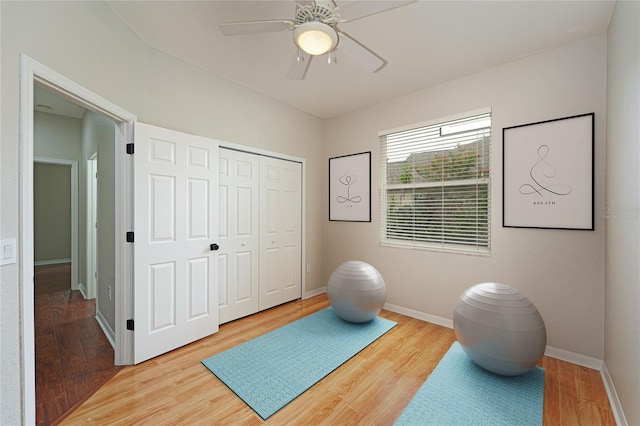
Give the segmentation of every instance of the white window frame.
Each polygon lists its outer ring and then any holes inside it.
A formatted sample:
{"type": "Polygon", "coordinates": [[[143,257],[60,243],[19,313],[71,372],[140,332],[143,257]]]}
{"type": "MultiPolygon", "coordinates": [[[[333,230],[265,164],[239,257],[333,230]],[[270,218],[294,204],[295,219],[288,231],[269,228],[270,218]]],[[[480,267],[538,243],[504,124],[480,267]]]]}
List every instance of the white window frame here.
{"type": "MultiPolygon", "coordinates": [[[[387,164],[386,160],[387,154],[380,142],[380,161],[379,165],[380,177],[379,210],[380,208],[379,242],[381,246],[455,253],[490,256],[491,252],[491,178],[493,171],[491,165],[491,140],[489,141],[489,176],[484,178],[431,182],[420,182],[405,184],[387,184],[387,164]],[[387,212],[388,207],[387,198],[388,190],[399,189],[417,189],[433,187],[464,185],[472,185],[475,184],[487,184],[487,246],[435,242],[428,242],[417,240],[403,240],[387,238],[387,212]]],[[[437,119],[396,128],[379,131],[378,136],[380,140],[390,134],[432,126],[440,125],[444,128],[448,122],[454,121],[484,114],[491,114],[491,108],[484,108],[470,111],[437,119]]],[[[492,125],[491,123],[491,135],[493,135],[492,125]]]]}

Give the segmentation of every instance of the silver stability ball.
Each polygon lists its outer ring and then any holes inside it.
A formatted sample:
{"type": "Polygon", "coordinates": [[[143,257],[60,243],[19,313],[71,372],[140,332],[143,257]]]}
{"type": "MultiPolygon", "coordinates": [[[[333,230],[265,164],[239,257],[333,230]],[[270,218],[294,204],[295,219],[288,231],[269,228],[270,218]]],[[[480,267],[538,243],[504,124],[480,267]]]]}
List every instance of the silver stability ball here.
{"type": "Polygon", "coordinates": [[[358,323],[368,322],[377,316],[386,302],[386,290],[385,283],[381,275],[373,266],[361,261],[348,261],[337,267],[330,277],[327,289],[328,298],[332,308],[339,317],[349,322],[358,323]]]}
{"type": "Polygon", "coordinates": [[[522,374],[534,368],[544,355],[546,344],[546,329],[542,318],[533,303],[516,289],[504,284],[496,283],[481,283],[467,289],[460,297],[455,307],[453,320],[456,337],[465,352],[473,362],[488,371],[505,376],[513,376],[522,374]]]}

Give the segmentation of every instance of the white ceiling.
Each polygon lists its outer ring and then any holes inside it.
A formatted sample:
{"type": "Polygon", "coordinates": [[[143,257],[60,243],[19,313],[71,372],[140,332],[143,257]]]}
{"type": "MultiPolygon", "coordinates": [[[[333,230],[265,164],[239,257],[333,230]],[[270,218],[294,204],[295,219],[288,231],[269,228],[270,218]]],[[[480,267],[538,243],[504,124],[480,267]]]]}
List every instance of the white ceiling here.
{"type": "Polygon", "coordinates": [[[37,85],[34,88],[34,110],[38,111],[72,118],[81,119],[86,111],[85,109],[77,104],[47,90],[37,85]]]}
{"type": "MultiPolygon", "coordinates": [[[[326,57],[314,57],[304,80],[288,80],[285,75],[296,52],[290,32],[284,32],[224,37],[217,26],[224,22],[283,19],[293,19],[295,8],[294,0],[217,1],[106,1],[110,8],[142,41],[154,48],[322,118],[329,118],[385,100],[467,75],[523,57],[591,37],[607,30],[615,1],[418,1],[407,6],[339,25],[340,29],[386,60],[387,64],[376,73],[368,73],[348,57],[337,56],[337,64],[327,64],[326,57]]],[[[380,0],[352,0],[359,2],[380,0]]]]}

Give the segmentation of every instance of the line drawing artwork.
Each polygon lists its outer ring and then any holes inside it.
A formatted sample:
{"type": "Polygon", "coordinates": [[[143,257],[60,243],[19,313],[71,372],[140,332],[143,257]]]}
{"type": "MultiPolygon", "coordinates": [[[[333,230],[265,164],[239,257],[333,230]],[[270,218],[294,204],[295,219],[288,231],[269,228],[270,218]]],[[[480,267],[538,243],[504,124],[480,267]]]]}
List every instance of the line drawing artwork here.
{"type": "Polygon", "coordinates": [[[546,159],[550,151],[549,145],[543,144],[538,147],[537,153],[539,158],[532,166],[529,171],[529,175],[533,183],[524,183],[519,188],[519,193],[526,196],[536,194],[541,197],[551,194],[559,196],[566,196],[572,193],[572,187],[565,183],[556,183],[552,180],[556,177],[557,172],[556,168],[549,162],[546,159]]]}
{"type": "Polygon", "coordinates": [[[363,152],[361,153],[329,158],[329,221],[371,222],[371,152],[363,152]]]}
{"type": "Polygon", "coordinates": [[[351,186],[357,181],[357,177],[353,174],[348,173],[338,178],[338,181],[345,187],[346,195],[347,196],[339,195],[336,197],[336,201],[341,204],[348,203],[346,202],[355,203],[359,203],[362,201],[362,197],[358,195],[351,195],[351,186]]]}

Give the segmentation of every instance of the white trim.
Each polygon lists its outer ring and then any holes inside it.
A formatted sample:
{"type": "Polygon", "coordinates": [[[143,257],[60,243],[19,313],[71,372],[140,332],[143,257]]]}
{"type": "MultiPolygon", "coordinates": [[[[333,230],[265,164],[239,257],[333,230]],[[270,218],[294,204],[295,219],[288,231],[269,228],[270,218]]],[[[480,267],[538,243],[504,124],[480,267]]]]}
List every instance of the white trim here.
{"type": "Polygon", "coordinates": [[[465,118],[477,115],[491,113],[492,111],[491,107],[486,107],[479,109],[456,114],[448,116],[417,123],[406,125],[395,128],[378,131],[378,137],[387,135],[391,133],[400,132],[414,129],[416,128],[430,126],[465,118]]]}
{"type": "Polygon", "coordinates": [[[265,156],[285,160],[302,163],[305,164],[305,159],[298,157],[284,154],[262,149],[247,146],[222,140],[218,140],[214,138],[219,144],[219,148],[224,148],[243,152],[265,156]]]}
{"type": "Polygon", "coordinates": [[[115,197],[116,201],[115,210],[115,237],[116,241],[115,268],[115,290],[115,365],[132,365],[134,358],[134,335],[126,329],[126,320],[134,318],[134,300],[133,273],[134,269],[133,244],[126,242],[125,236],[127,231],[134,231],[134,205],[133,200],[134,192],[133,155],[126,155],[126,143],[134,140],[134,129],[135,116],[130,120],[122,123],[116,127],[116,137],[117,141],[115,153],[116,163],[115,168],[116,178],[115,197]]]}
{"type": "Polygon", "coordinates": [[[67,258],[63,259],[55,259],[38,261],[34,261],[34,266],[44,266],[61,264],[72,263],[72,259],[70,258],[67,258]]]}
{"type": "Polygon", "coordinates": [[[302,299],[307,299],[327,292],[327,288],[328,287],[324,286],[319,288],[310,290],[303,293],[303,295],[302,299]]]}
{"type": "Polygon", "coordinates": [[[96,310],[95,318],[99,325],[103,331],[109,342],[115,351],[115,333],[109,325],[107,321],[99,310],[96,310]]]}
{"type": "Polygon", "coordinates": [[[97,231],[94,224],[97,223],[97,180],[95,176],[97,172],[97,167],[98,151],[97,148],[91,152],[86,160],[86,196],[85,200],[86,220],[85,248],[86,254],[86,290],[88,299],[92,299],[96,297],[97,289],[97,231]]]}
{"type": "Polygon", "coordinates": [[[557,348],[551,346],[547,346],[545,352],[545,356],[554,358],[592,369],[600,371],[604,362],[601,360],[577,353],[557,348]]]}
{"type": "MultiPolygon", "coordinates": [[[[79,277],[79,256],[78,252],[79,242],[78,228],[79,196],[79,184],[78,161],[44,157],[34,156],[33,161],[36,163],[69,166],[71,169],[70,173],[71,187],[70,189],[71,193],[71,257],[68,262],[71,262],[71,289],[78,289],[79,277]]],[[[44,261],[35,262],[36,266],[42,265],[44,261]]]]}
{"type": "Polygon", "coordinates": [[[85,300],[88,299],[87,294],[86,286],[84,283],[80,282],[78,285],[78,291],[80,291],[82,295],[85,300]]]}
{"type": "Polygon", "coordinates": [[[21,56],[20,105],[20,214],[20,234],[19,238],[20,260],[20,281],[22,341],[21,404],[22,424],[35,424],[35,353],[34,310],[33,306],[34,296],[33,282],[34,274],[33,240],[34,236],[33,207],[33,163],[34,117],[33,107],[34,87],[34,81],[37,65],[27,57],[21,56]]]}
{"type": "MultiPolygon", "coordinates": [[[[87,109],[104,115],[117,122],[117,134],[124,136],[127,128],[126,124],[136,120],[136,116],[119,107],[40,63],[21,53],[20,60],[20,100],[19,109],[20,149],[19,212],[20,222],[19,247],[20,299],[21,309],[20,313],[21,333],[21,419],[23,424],[35,424],[35,376],[34,297],[33,280],[34,276],[33,239],[33,196],[34,84],[38,84],[46,89],[75,102],[87,109]]],[[[125,160],[122,147],[125,139],[121,138],[116,143],[116,165],[116,212],[116,235],[124,235],[126,213],[123,209],[130,206],[130,202],[125,198],[130,196],[127,185],[131,186],[131,182],[126,180],[125,171],[121,165],[125,160]]],[[[130,299],[132,285],[130,271],[124,270],[132,267],[129,261],[123,260],[123,252],[124,238],[119,238],[123,243],[116,245],[116,271],[120,271],[120,279],[116,281],[116,292],[121,298],[130,299]]],[[[126,360],[127,351],[131,351],[131,345],[126,342],[131,339],[130,333],[126,333],[125,318],[116,316],[116,363],[126,360]]]]}
{"type": "Polygon", "coordinates": [[[405,315],[409,317],[421,320],[427,322],[442,326],[448,328],[453,329],[453,321],[445,318],[430,314],[408,308],[393,304],[385,303],[384,308],[389,311],[405,315]]]}
{"type": "Polygon", "coordinates": [[[621,402],[617,394],[612,377],[611,377],[605,362],[603,362],[602,368],[600,371],[601,375],[614,417],[617,425],[622,426],[628,426],[629,424],[624,413],[621,402]]]}
{"type": "Polygon", "coordinates": [[[305,266],[307,262],[306,255],[306,208],[305,210],[306,202],[306,162],[304,159],[300,159],[301,167],[301,213],[301,255],[300,259],[301,263],[300,267],[301,279],[301,297],[306,293],[306,268],[305,266]]]}

